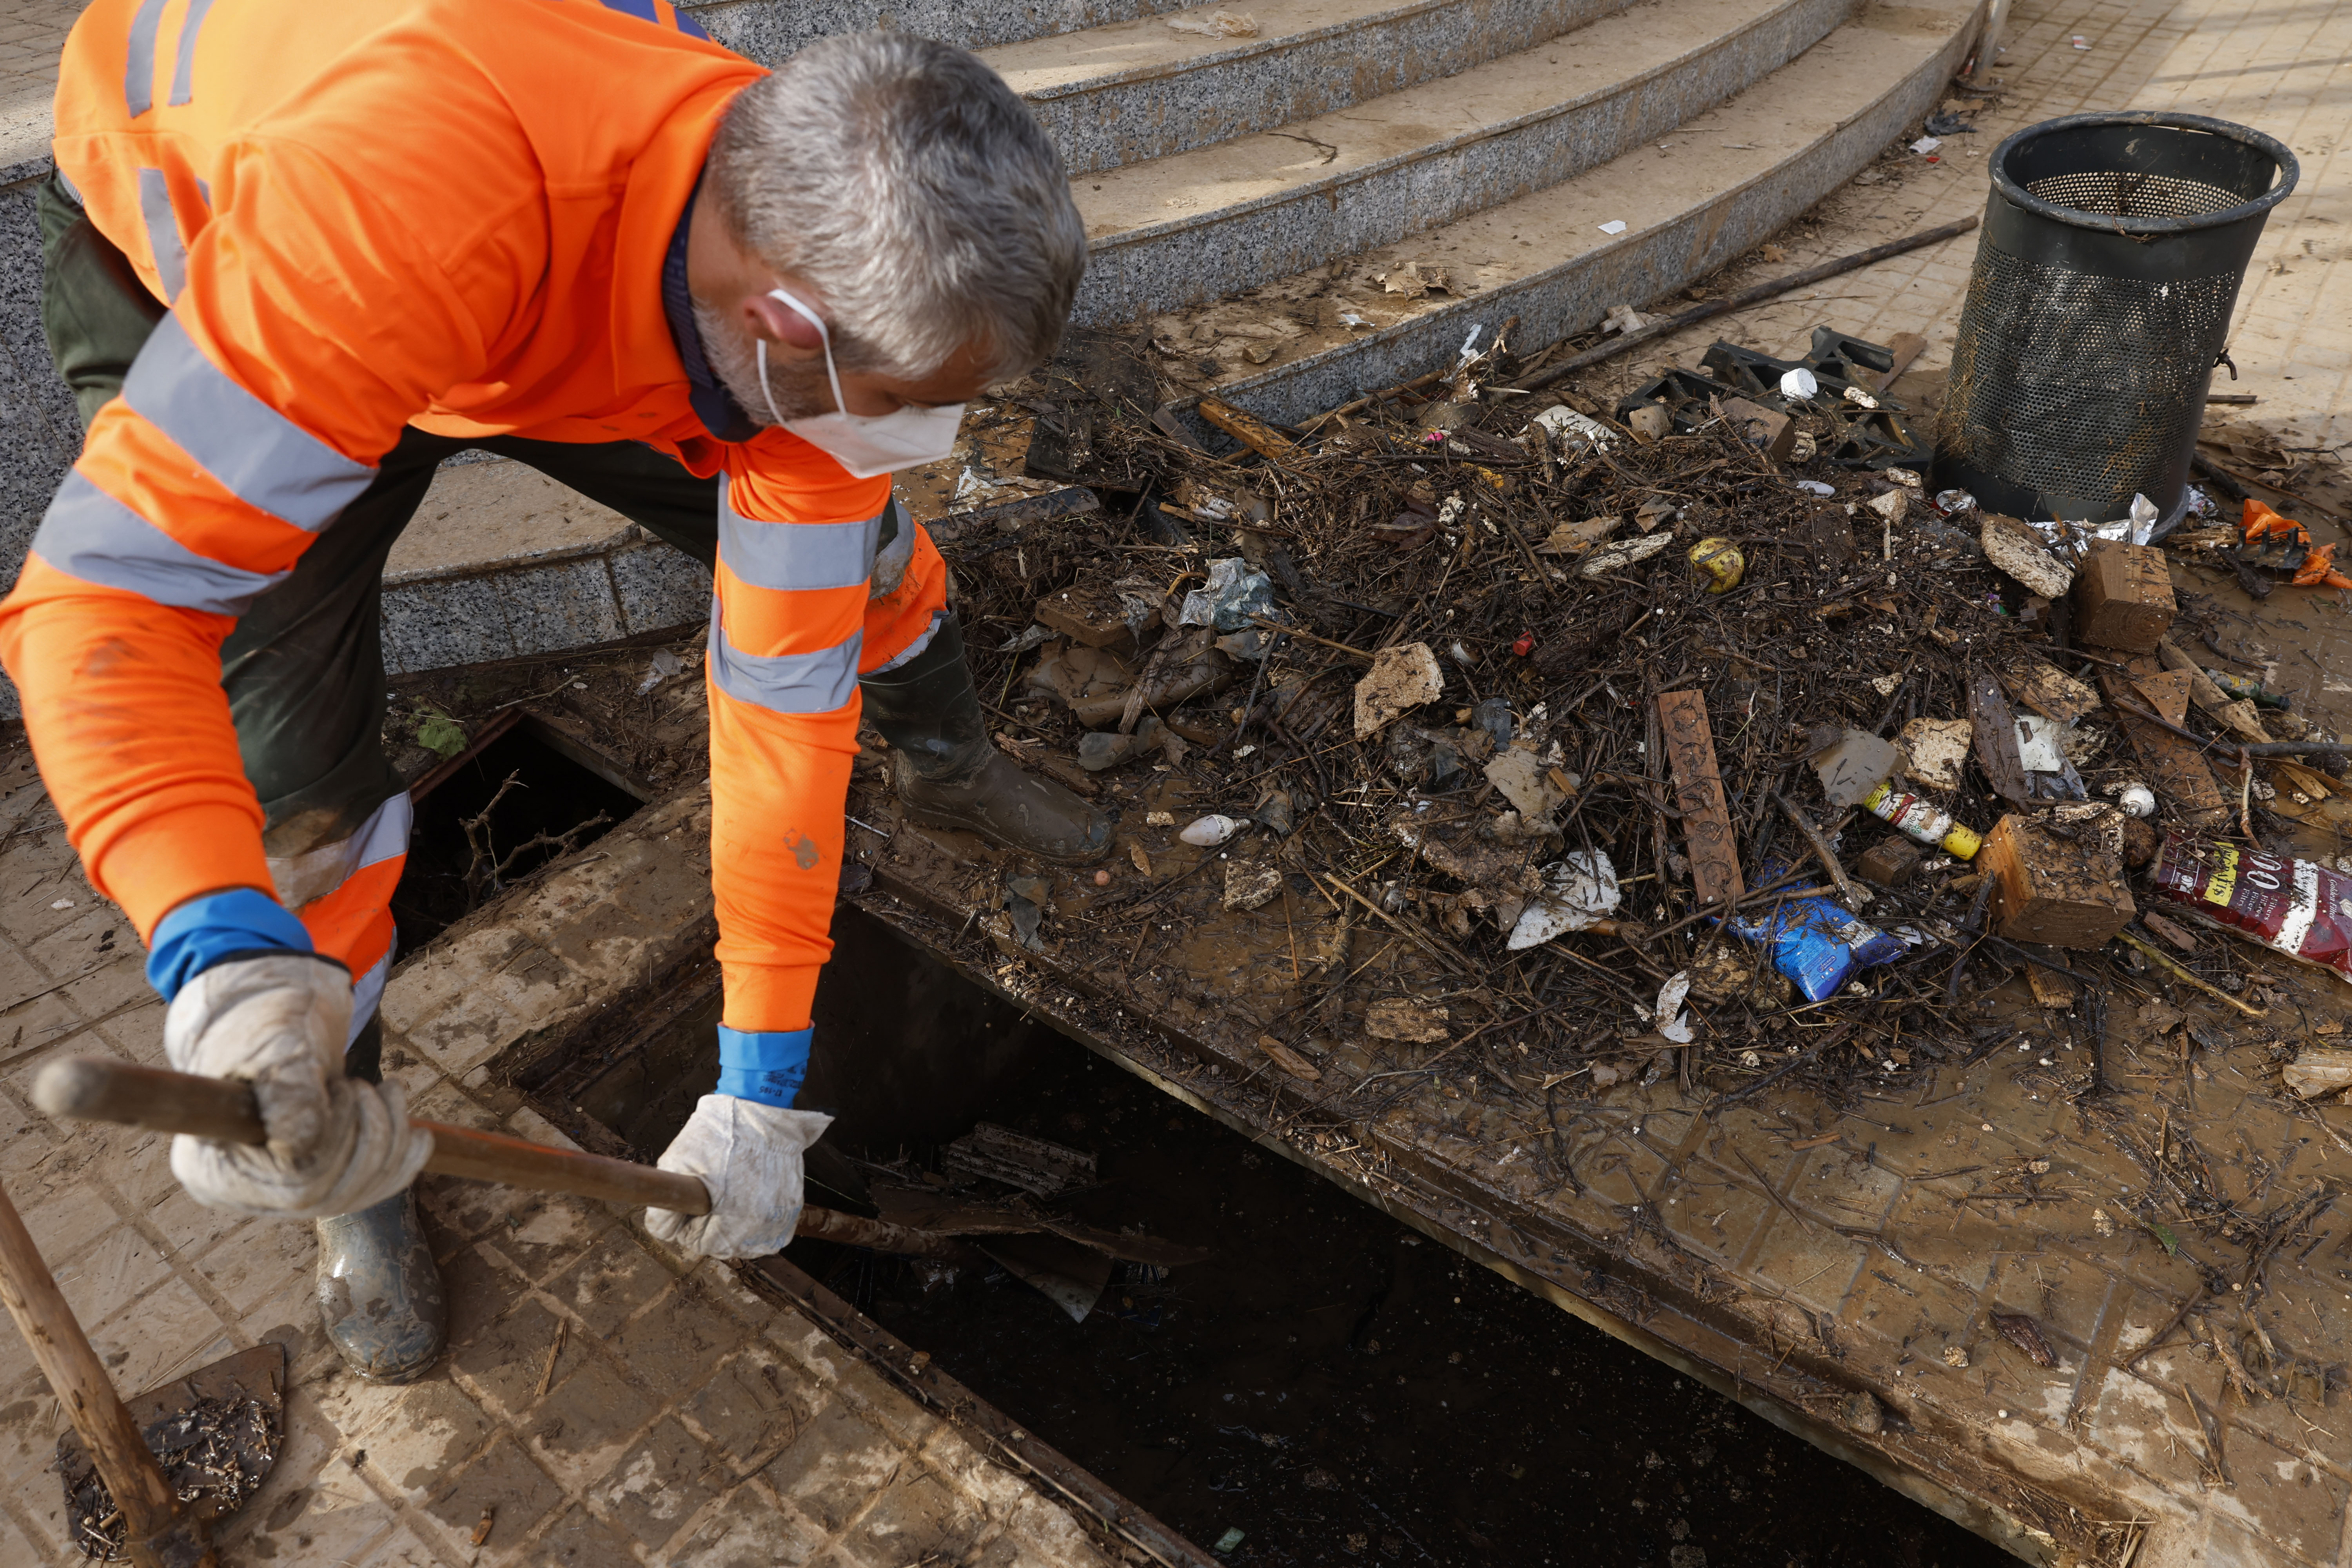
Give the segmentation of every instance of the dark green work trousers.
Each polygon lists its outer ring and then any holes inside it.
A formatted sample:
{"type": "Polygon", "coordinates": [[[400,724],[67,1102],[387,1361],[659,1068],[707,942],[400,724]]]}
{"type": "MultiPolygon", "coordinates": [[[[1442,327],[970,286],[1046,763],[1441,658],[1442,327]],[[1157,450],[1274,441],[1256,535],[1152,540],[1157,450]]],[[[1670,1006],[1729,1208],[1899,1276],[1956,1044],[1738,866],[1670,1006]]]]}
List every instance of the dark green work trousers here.
{"type": "MultiPolygon", "coordinates": [[[[294,854],[344,837],[404,786],[380,743],[385,697],[380,628],[381,580],[389,552],[421,502],[441,461],[472,447],[521,461],[630,519],[709,566],[717,553],[717,480],[694,478],[679,462],[638,443],[569,444],[503,437],[477,440],[439,437],[409,427],[382,461],[375,479],[310,547],[286,580],[254,601],[223,647],[223,676],[247,772],[267,813],[266,844],[273,855],[294,854]]],[[[44,255],[43,325],[55,364],[74,393],[85,426],[121,389],[132,361],[163,311],[124,258],[53,176],[37,193],[44,255]]]]}

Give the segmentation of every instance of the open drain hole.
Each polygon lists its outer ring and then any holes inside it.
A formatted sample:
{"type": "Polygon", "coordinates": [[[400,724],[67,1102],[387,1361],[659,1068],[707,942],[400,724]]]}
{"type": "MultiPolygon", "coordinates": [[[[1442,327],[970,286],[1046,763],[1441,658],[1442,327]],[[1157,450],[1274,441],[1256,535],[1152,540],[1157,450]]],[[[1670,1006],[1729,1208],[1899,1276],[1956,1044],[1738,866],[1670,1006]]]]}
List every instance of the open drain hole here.
{"type": "MultiPolygon", "coordinates": [[[[797,1105],[835,1115],[835,1123],[810,1154],[807,1173],[814,1202],[872,1213],[858,1158],[885,1161],[949,1142],[971,1130],[972,1106],[1000,1093],[1057,1048],[1053,1030],[896,937],[874,918],[846,903],[836,904],[831,932],[834,944],[812,1009],[819,1047],[797,1105]]],[[[517,1078],[520,1086],[589,1118],[622,1138],[646,1161],[658,1156],[718,1078],[718,1028],[723,1005],[719,969],[705,945],[701,953],[590,1022],[517,1078]]]]}
{"type": "MultiPolygon", "coordinates": [[[[1083,1322],[1003,1268],[959,1268],[803,1239],[787,1258],[1021,1425],[1196,1543],[1234,1542],[1225,1560],[1259,1568],[1490,1568],[1493,1563],[1659,1568],[1857,1562],[1991,1568],[2013,1559],[1804,1441],[1614,1340],[1107,1063],[842,903],[816,1004],[818,1071],[802,1102],[842,1113],[811,1154],[811,1201],[845,1208],[899,1171],[955,1179],[939,1147],[985,1121],[1097,1156],[1097,1184],[1038,1205],[1086,1225],[1211,1247],[1209,1259],[1169,1269],[1117,1263],[1083,1322]],[[1563,1532],[1562,1497],[1574,1500],[1574,1528],[1563,1532]]],[[[562,1037],[515,1079],[593,1142],[584,1114],[652,1158],[715,1080],[719,988],[706,949],[562,1037]]],[[[1013,1192],[979,1184],[964,1195],[1002,1202],[1013,1192]]]]}
{"type": "Polygon", "coordinates": [[[415,816],[407,862],[392,902],[401,952],[415,951],[499,892],[601,837],[643,805],[648,792],[611,763],[537,716],[510,710],[484,727],[466,751],[426,773],[410,790],[415,816]]]}

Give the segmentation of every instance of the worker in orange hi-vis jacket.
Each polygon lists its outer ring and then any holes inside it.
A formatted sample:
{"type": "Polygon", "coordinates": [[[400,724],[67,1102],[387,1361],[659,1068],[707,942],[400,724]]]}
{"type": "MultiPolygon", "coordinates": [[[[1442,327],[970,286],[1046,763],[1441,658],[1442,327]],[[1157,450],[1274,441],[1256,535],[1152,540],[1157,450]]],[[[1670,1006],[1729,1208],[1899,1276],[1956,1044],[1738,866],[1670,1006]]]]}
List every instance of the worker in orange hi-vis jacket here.
{"type": "Polygon", "coordinates": [[[890,471],[946,457],[966,399],[1052,352],[1086,261],[1084,235],[1055,150],[1007,85],[965,52],[892,34],[832,38],[769,73],[717,46],[666,0],[94,0],[68,39],[57,96],[56,175],[41,192],[45,328],[89,429],[0,615],[0,659],[17,686],[38,763],[91,878],[146,938],[175,1067],[253,1082],[270,1136],[259,1148],[177,1140],[173,1169],[203,1202],[320,1224],[319,1294],[331,1337],[356,1372],[385,1383],[419,1377],[438,1356],[446,1311],[409,1189],[426,1151],[380,1072],[376,1004],[394,952],[390,898],[406,854],[408,798],[383,751],[379,586],[386,555],[444,458],[476,447],[533,465],[713,564],[708,650],[715,892],[725,988],[720,1079],[661,1160],[710,1186],[709,1215],[648,1215],[654,1233],[703,1255],[756,1256],[785,1244],[800,1213],[803,1153],[828,1120],[795,1108],[843,850],[845,795],[861,715],[887,739],[908,814],[1068,864],[1104,853],[1108,819],[989,745],[934,545],[891,501],[890,471]]]}

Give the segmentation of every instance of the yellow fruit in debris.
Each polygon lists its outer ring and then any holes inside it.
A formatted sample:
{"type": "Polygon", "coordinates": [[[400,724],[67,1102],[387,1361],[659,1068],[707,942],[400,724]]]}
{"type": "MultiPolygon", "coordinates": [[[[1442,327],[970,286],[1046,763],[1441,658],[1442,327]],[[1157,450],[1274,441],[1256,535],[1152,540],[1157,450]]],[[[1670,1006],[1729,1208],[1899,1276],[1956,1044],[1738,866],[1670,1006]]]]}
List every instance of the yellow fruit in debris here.
{"type": "Polygon", "coordinates": [[[1744,555],[1731,541],[1720,537],[1709,537],[1697,542],[1687,553],[1692,567],[1710,579],[1707,593],[1719,595],[1737,586],[1744,574],[1744,555]]]}

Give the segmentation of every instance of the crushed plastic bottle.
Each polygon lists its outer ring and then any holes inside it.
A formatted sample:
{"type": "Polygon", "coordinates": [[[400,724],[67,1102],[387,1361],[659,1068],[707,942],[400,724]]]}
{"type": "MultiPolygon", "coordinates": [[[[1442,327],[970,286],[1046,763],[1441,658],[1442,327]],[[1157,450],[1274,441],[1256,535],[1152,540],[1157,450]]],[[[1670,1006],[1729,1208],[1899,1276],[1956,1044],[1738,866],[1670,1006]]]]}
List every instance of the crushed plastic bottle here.
{"type": "MultiPolygon", "coordinates": [[[[1903,941],[1866,923],[1824,896],[1790,899],[1766,916],[1732,918],[1730,930],[1744,940],[1770,949],[1775,970],[1792,983],[1808,1001],[1820,1002],[1836,994],[1856,969],[1894,961],[1907,950],[1903,941]]],[[[1759,879],[1767,883],[1787,875],[1790,868],[1782,861],[1769,858],[1759,869],[1759,879]]]]}
{"type": "Polygon", "coordinates": [[[2234,673],[2210,668],[2204,672],[2226,693],[2233,698],[2252,700],[2260,706],[2284,710],[2290,707],[2291,699],[2262,686],[2258,680],[2234,673]]]}
{"type": "Polygon", "coordinates": [[[1213,560],[1204,588],[1188,591],[1180,612],[1180,625],[1210,626],[1221,633],[1238,632],[1253,625],[1253,617],[1269,615],[1274,607],[1271,579],[1265,573],[1249,571],[1243,557],[1213,560]]]}

